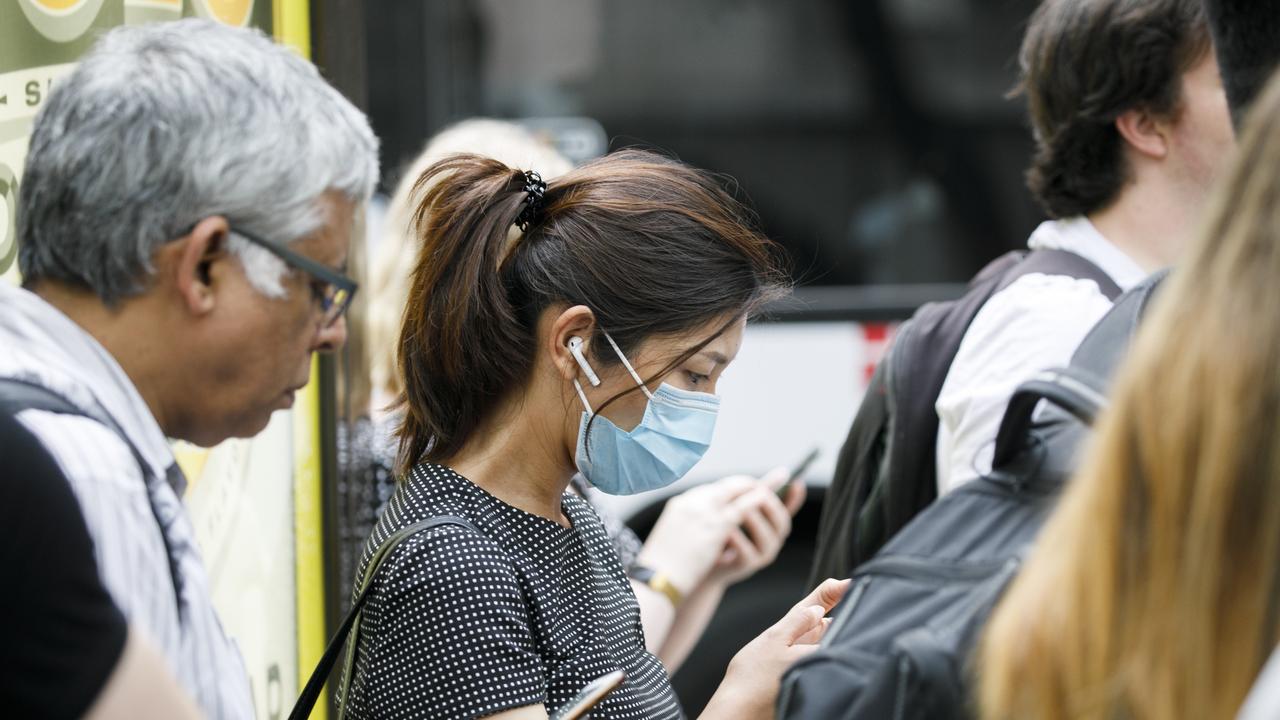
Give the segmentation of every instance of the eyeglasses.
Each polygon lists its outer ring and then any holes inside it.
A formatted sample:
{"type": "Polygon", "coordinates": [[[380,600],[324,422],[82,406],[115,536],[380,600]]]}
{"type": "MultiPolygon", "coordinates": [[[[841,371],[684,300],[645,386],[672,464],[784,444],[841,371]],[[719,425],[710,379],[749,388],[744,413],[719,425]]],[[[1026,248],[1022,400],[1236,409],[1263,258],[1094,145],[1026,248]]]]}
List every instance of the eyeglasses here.
{"type": "Polygon", "coordinates": [[[346,312],[358,287],[355,281],[315,260],[293,251],[280,244],[270,242],[240,230],[232,230],[232,233],[272,253],[288,264],[307,273],[312,278],[311,287],[314,298],[318,301],[323,313],[321,327],[330,327],[346,312]]]}

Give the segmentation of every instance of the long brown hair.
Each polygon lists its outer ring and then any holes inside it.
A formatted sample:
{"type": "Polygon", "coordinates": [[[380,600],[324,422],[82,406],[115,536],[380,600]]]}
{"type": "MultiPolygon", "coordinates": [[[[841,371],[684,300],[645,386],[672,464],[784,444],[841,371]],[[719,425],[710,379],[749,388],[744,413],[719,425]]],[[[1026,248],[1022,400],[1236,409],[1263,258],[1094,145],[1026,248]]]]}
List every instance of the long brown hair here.
{"type": "MultiPolygon", "coordinates": [[[[583,304],[595,313],[597,335],[606,330],[626,354],[649,336],[685,333],[718,318],[748,313],[784,285],[774,245],[755,229],[753,216],[710,175],[649,151],[625,150],[598,159],[549,182],[542,209],[522,234],[508,234],[528,199],[524,172],[476,155],[454,155],[433,165],[421,175],[413,227],[422,244],[414,269],[400,337],[398,362],[404,384],[404,418],[399,434],[401,468],[423,460],[438,461],[453,456],[503,397],[527,383],[535,354],[535,326],[542,311],[556,304],[583,304]]],[[[601,338],[588,343],[598,367],[618,362],[601,338]]],[[[714,338],[714,334],[670,362],[666,369],[674,368],[714,338]]]]}
{"type": "Polygon", "coordinates": [[[1115,718],[1225,720],[1233,717],[1278,637],[1277,614],[1280,597],[1280,84],[1274,79],[1250,116],[1233,170],[1218,189],[1191,259],[1168,281],[1118,378],[1112,408],[1102,421],[1084,463],[1037,544],[1034,554],[993,617],[981,653],[979,674],[982,715],[990,719],[1115,718]]]}

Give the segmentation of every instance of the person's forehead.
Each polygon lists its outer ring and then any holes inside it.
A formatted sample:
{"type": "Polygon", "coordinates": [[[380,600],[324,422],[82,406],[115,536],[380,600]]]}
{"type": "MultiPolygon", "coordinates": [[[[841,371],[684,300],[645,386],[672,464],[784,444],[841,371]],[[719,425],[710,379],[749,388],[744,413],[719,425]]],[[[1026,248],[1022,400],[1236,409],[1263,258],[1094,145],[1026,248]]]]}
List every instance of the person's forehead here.
{"type": "Polygon", "coordinates": [[[652,356],[646,359],[655,362],[668,358],[672,352],[679,352],[701,343],[711,334],[723,330],[720,334],[711,340],[698,352],[693,355],[694,358],[718,364],[726,364],[734,359],[742,343],[745,318],[734,321],[725,329],[725,318],[705,324],[693,332],[655,338],[645,344],[646,354],[652,356]]]}
{"type": "Polygon", "coordinates": [[[736,356],[742,344],[745,327],[745,319],[731,325],[697,354],[719,364],[726,364],[736,356]]]}
{"type": "Polygon", "coordinates": [[[326,195],[321,199],[325,207],[323,224],[316,231],[292,244],[292,248],[308,257],[338,270],[345,271],[352,241],[355,234],[356,213],[354,203],[341,196],[326,195]]]}

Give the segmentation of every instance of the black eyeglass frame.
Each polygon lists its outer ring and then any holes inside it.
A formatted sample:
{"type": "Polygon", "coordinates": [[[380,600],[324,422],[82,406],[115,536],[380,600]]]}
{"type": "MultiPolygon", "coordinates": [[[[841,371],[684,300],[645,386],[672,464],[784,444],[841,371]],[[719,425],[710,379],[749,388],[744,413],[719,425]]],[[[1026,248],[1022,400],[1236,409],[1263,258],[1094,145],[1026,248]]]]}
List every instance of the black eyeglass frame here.
{"type": "Polygon", "coordinates": [[[322,293],[319,298],[324,315],[322,327],[332,326],[348,309],[359,286],[357,282],[337,271],[315,260],[293,251],[282,245],[261,238],[241,230],[232,228],[230,232],[272,253],[288,264],[307,273],[317,280],[321,281],[334,288],[332,295],[322,293]]]}

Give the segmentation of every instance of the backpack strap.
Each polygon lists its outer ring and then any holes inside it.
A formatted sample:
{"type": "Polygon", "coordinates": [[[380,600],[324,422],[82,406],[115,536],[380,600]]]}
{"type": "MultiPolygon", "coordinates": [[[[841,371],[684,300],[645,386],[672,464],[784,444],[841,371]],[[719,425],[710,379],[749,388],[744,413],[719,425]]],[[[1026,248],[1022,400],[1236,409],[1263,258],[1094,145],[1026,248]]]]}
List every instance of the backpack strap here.
{"type": "Polygon", "coordinates": [[[1070,251],[1055,249],[1038,249],[1029,253],[1015,266],[1003,276],[994,292],[999,292],[1005,289],[1024,276],[1032,274],[1061,275],[1083,280],[1092,280],[1106,298],[1114,303],[1123,291],[1108,274],[1095,264],[1082,256],[1070,251]]]}
{"type": "MultiPolygon", "coordinates": [[[[90,412],[76,405],[60,394],[38,383],[18,378],[0,378],[0,411],[14,416],[25,410],[35,410],[87,418],[102,425],[115,434],[128,449],[138,466],[144,485],[149,481],[150,467],[141,451],[114,419],[105,412],[90,412]]],[[[175,607],[181,608],[182,575],[179,571],[177,558],[168,535],[163,530],[160,534],[164,544],[170,567],[170,577],[174,592],[175,607]]],[[[151,500],[148,493],[148,505],[159,528],[165,528],[167,524],[151,500]]]]}
{"type": "Polygon", "coordinates": [[[925,304],[899,330],[888,353],[876,369],[840,453],[822,509],[810,588],[826,577],[842,577],[876,553],[883,544],[937,497],[936,454],[938,423],[935,404],[962,341],[974,319],[992,296],[1028,274],[1062,275],[1095,281],[1103,295],[1114,301],[1121,289],[1101,268],[1078,254],[1061,250],[1010,251],[992,261],[972,278],[964,295],[952,301],[925,304]]]}
{"type": "Polygon", "coordinates": [[[1006,467],[1015,460],[1031,435],[1035,411],[1041,400],[1046,400],[1077,419],[1086,426],[1091,426],[1098,415],[1106,406],[1110,382],[1118,366],[1127,353],[1143,316],[1167,276],[1167,270],[1153,274],[1115,300],[1113,307],[1090,331],[1075,351],[1067,368],[1054,369],[1038,375],[1018,388],[1010,400],[998,431],[992,469],[1006,467]]]}
{"type": "Polygon", "coordinates": [[[1086,371],[1073,367],[1067,367],[1042,371],[1018,387],[1011,398],[997,435],[993,464],[996,468],[1006,465],[1020,449],[1032,426],[1035,412],[1041,401],[1051,402],[1086,425],[1091,425],[1107,405],[1106,392],[1102,382],[1086,371]]]}
{"type": "Polygon", "coordinates": [[[936,497],[936,449],[938,426],[936,403],[962,341],[974,319],[991,298],[1021,278],[1031,274],[1061,275],[1095,282],[1103,294],[1113,303],[1122,292],[1118,285],[1098,266],[1076,253],[1053,249],[1041,249],[1026,253],[1016,251],[1007,253],[991,263],[976,276],[969,292],[953,304],[926,305],[904,326],[885,360],[889,365],[888,399],[894,420],[888,448],[889,462],[896,475],[915,487],[886,489],[891,518],[889,531],[893,533],[936,497]]]}
{"type": "Polygon", "coordinates": [[[149,475],[149,465],[136,445],[113,419],[104,413],[94,413],[84,410],[53,390],[34,382],[17,378],[0,378],[0,410],[15,415],[24,410],[30,409],[89,418],[110,429],[129,449],[141,471],[144,479],[149,475]]]}
{"type": "Polygon", "coordinates": [[[1168,270],[1156,272],[1129,290],[1116,301],[1112,309],[1098,321],[1080,344],[1071,359],[1070,366],[1090,372],[1095,377],[1109,382],[1128,351],[1142,321],[1168,275],[1168,270]]]}
{"type": "Polygon", "coordinates": [[[341,702],[337,716],[341,720],[345,714],[348,687],[353,673],[356,650],[359,640],[362,611],[374,579],[395,548],[408,538],[422,531],[445,525],[463,526],[479,534],[479,529],[467,519],[458,516],[440,515],[402,528],[391,535],[376,549],[366,565],[355,599],[350,610],[329,643],[299,697],[288,720],[307,720],[337,660],[339,653],[351,635],[346,654],[339,695],[341,702]]]}
{"type": "Polygon", "coordinates": [[[855,565],[868,559],[883,543],[937,497],[936,450],[939,422],[935,405],[960,347],[974,319],[990,299],[1022,277],[1032,274],[1058,275],[1096,282],[1101,292],[1112,302],[1122,293],[1119,287],[1101,268],[1078,254],[1062,250],[1042,249],[1024,253],[1018,250],[999,257],[976,276],[967,294],[952,304],[924,305],[901,329],[888,356],[887,397],[891,426],[886,449],[891,477],[899,485],[882,488],[883,536],[876,542],[858,542],[855,554],[855,565]]]}
{"type": "Polygon", "coordinates": [[[89,415],[62,396],[47,388],[34,382],[13,378],[0,378],[0,409],[9,414],[15,415],[24,410],[32,409],[68,415],[87,416],[89,415]]]}

